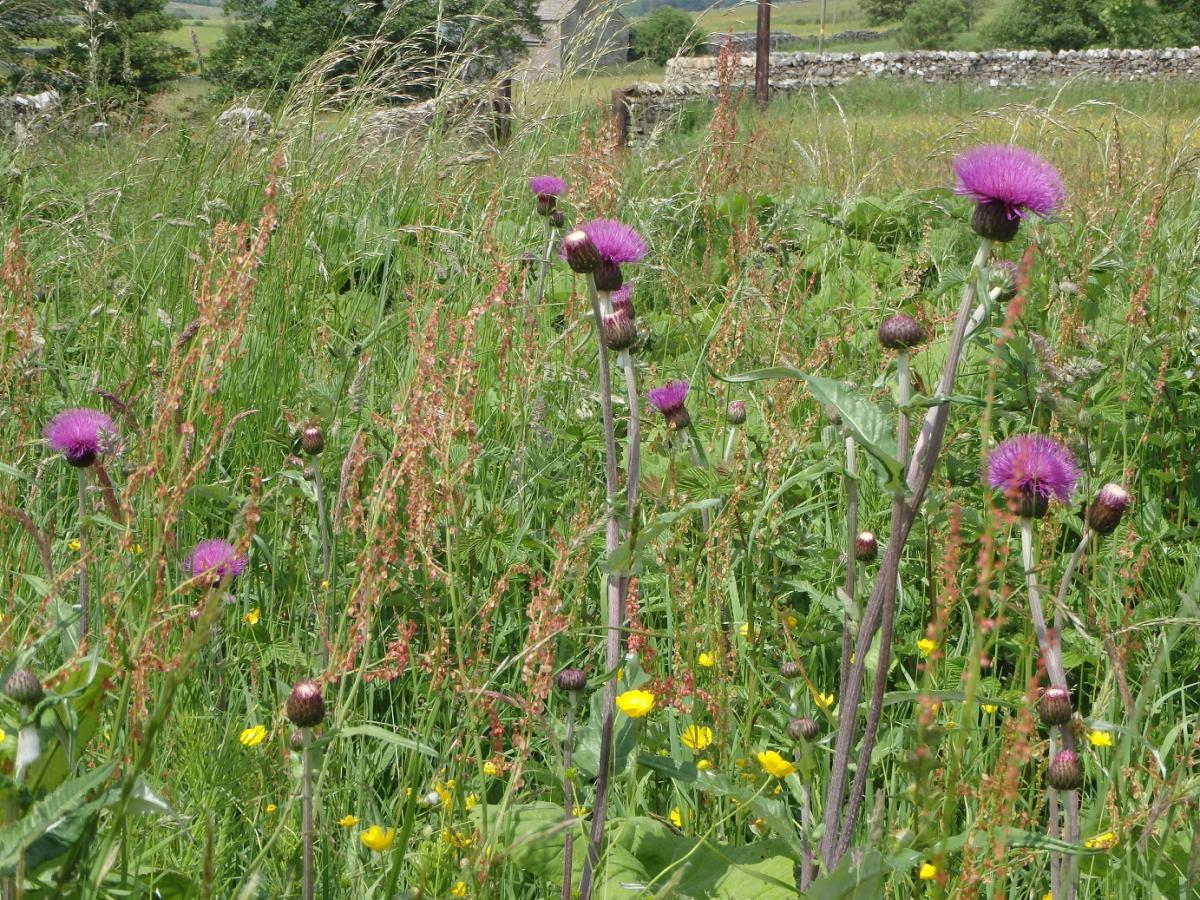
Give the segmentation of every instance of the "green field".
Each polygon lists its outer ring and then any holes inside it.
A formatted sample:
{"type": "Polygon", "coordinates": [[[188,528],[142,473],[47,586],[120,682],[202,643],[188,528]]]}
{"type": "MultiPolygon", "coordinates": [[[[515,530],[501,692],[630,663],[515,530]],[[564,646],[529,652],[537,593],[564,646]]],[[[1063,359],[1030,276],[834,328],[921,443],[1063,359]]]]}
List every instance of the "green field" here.
{"type": "MultiPolygon", "coordinates": [[[[0,589],[8,600],[0,622],[0,890],[6,898],[560,898],[568,839],[578,889],[594,823],[604,839],[590,895],[597,900],[831,898],[1036,898],[1059,898],[1178,900],[1200,883],[1195,752],[1200,735],[1200,517],[1197,260],[1200,92],[1186,82],[987,88],[873,81],[775,99],[765,112],[736,97],[688,104],[652,147],[615,148],[604,109],[610,84],[655,74],[646,67],[518,93],[512,141],[496,149],[477,133],[422,132],[419,142],[383,144],[354,106],[300,91],[273,107],[277,131],[250,143],[159,113],[99,141],[47,129],[0,149],[0,589]],[[1063,199],[1023,218],[1011,242],[980,243],[974,201],[955,194],[954,157],[992,141],[1031,148],[1062,174],[1063,199]],[[557,253],[571,225],[617,218],[643,239],[614,249],[637,315],[596,319],[616,276],[615,261],[580,276],[557,253]],[[1077,460],[1078,481],[1025,455],[1005,489],[983,475],[998,444],[1017,435],[1046,435],[1077,460]],[[1103,484],[1123,484],[1134,500],[1106,537],[1089,506],[1103,484]],[[532,175],[562,175],[563,231],[536,213],[532,175]],[[914,319],[922,338],[909,350],[880,346],[880,323],[900,312],[914,319]],[[812,868],[826,816],[844,817],[847,855],[812,868]],[[74,406],[100,410],[111,424],[70,434],[46,425],[74,406]],[[689,383],[684,407],[655,408],[648,392],[678,378],[689,383]],[[1039,702],[1062,662],[1070,709],[1039,702]],[[224,570],[195,562],[206,540],[229,541],[224,570]],[[862,774],[857,817],[830,784],[862,774]],[[1034,487],[1072,482],[1036,519],[1034,487]],[[615,737],[610,780],[599,777],[607,720],[615,737]],[[1036,610],[1061,620],[1049,639],[1035,629],[1036,610]],[[906,433],[923,449],[905,480],[906,433]],[[606,348],[630,338],[628,360],[606,348]]],[[[1007,191],[1031,178],[996,162],[1007,191]]],[[[1013,225],[1005,209],[986,207],[993,228],[1013,225]]]]}

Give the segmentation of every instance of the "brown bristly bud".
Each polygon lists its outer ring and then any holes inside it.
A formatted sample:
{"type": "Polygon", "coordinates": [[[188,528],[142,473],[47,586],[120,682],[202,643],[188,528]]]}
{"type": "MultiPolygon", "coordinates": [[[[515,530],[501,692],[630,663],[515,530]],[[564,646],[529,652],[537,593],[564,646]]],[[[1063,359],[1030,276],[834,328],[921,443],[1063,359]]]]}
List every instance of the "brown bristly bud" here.
{"type": "Polygon", "coordinates": [[[1066,689],[1059,687],[1050,687],[1043,692],[1038,705],[1039,716],[1043,724],[1050,726],[1060,726],[1069,723],[1073,713],[1070,695],[1066,689]]]}
{"type": "Polygon", "coordinates": [[[562,228],[565,222],[565,218],[561,210],[556,208],[551,213],[549,219],[552,226],[556,228],[562,228]]]}
{"type": "Polygon", "coordinates": [[[545,216],[550,216],[556,210],[556,197],[552,194],[536,195],[536,211],[538,215],[545,216]]]}
{"type": "Polygon", "coordinates": [[[8,678],[3,689],[5,694],[21,706],[32,707],[37,705],[44,696],[44,690],[41,680],[29,669],[15,670],[8,678]]]}
{"type": "Polygon", "coordinates": [[[557,675],[555,681],[558,688],[564,692],[573,693],[581,691],[587,686],[587,676],[581,669],[572,667],[562,669],[557,675]]]}
{"type": "Polygon", "coordinates": [[[1099,535],[1110,535],[1119,525],[1130,501],[1130,495],[1120,484],[1108,483],[1100,488],[1088,509],[1086,518],[1088,526],[1099,535]]]}
{"type": "Polygon", "coordinates": [[[905,351],[920,346],[925,340],[924,329],[917,320],[903,313],[898,313],[885,320],[880,326],[878,333],[878,338],[881,345],[888,349],[905,351]]]}
{"type": "Polygon", "coordinates": [[[727,421],[729,425],[738,426],[744,424],[747,418],[746,407],[745,402],[740,400],[730,401],[727,407],[727,421]]]}
{"type": "Polygon", "coordinates": [[[792,660],[786,660],[780,666],[780,675],[786,679],[793,679],[799,677],[802,672],[799,662],[792,660]]]}
{"type": "Polygon", "coordinates": [[[617,352],[630,350],[637,344],[638,336],[636,326],[633,321],[623,314],[614,312],[614,313],[603,316],[602,323],[603,335],[606,347],[611,350],[617,352]]]}
{"type": "Polygon", "coordinates": [[[995,201],[977,203],[972,218],[972,227],[979,236],[997,242],[1009,242],[1017,235],[1021,222],[1020,217],[1011,215],[1005,203],[995,201]]]}
{"type": "Polygon", "coordinates": [[[819,729],[818,723],[812,718],[807,717],[803,718],[794,718],[789,721],[787,729],[789,737],[793,740],[798,740],[811,741],[817,736],[819,729]]]}
{"type": "Polygon", "coordinates": [[[1058,753],[1051,762],[1047,770],[1047,783],[1057,791],[1074,791],[1080,788],[1083,780],[1081,764],[1076,752],[1065,750],[1058,753]]]}
{"type": "Polygon", "coordinates": [[[303,680],[295,684],[287,700],[286,711],[288,720],[300,728],[310,728],[321,724],[325,715],[325,705],[319,683],[312,680],[303,680]]]}
{"type": "Polygon", "coordinates": [[[868,563],[873,561],[877,558],[878,550],[878,542],[876,536],[871,531],[863,531],[856,536],[854,547],[855,557],[859,562],[868,563]]]}
{"type": "Polygon", "coordinates": [[[319,425],[315,423],[310,423],[303,428],[300,437],[300,445],[303,452],[310,456],[315,456],[323,452],[325,446],[323,433],[319,425]]]}
{"type": "Polygon", "coordinates": [[[619,265],[615,263],[603,262],[592,273],[597,291],[613,292],[620,289],[623,284],[623,276],[619,265]]]}
{"type": "Polygon", "coordinates": [[[566,235],[562,243],[562,251],[571,269],[580,274],[590,274],[598,269],[602,263],[602,259],[595,245],[589,236],[583,230],[575,230],[566,235]]]}
{"type": "Polygon", "coordinates": [[[298,728],[292,731],[288,738],[288,745],[290,750],[297,753],[303,751],[305,747],[305,740],[303,730],[298,728]]]}

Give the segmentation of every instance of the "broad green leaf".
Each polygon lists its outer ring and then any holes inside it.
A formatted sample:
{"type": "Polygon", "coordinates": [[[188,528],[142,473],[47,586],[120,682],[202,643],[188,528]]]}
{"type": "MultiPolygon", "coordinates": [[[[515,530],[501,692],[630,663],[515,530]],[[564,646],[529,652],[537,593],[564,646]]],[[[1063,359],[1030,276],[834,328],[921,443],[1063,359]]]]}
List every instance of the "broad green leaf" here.
{"type": "Polygon", "coordinates": [[[52,725],[39,758],[28,770],[28,784],[35,790],[51,790],[63,782],[75,768],[84,750],[97,729],[106,692],[105,686],[114,669],[108,662],[92,657],[87,664],[74,669],[61,683],[56,691],[56,702],[42,701],[48,710],[40,717],[43,733],[48,723],[52,725]]]}
{"type": "Polygon", "coordinates": [[[32,806],[28,812],[18,821],[0,829],[0,872],[8,874],[15,871],[19,856],[28,849],[40,838],[85,804],[87,795],[102,785],[110,778],[116,767],[115,760],[83,775],[65,782],[32,806]]]}
{"type": "Polygon", "coordinates": [[[366,724],[343,729],[338,732],[338,736],[345,737],[361,736],[381,741],[403,749],[423,754],[432,758],[436,758],[438,754],[432,746],[388,730],[380,726],[371,724],[366,724]]]}
{"type": "Polygon", "coordinates": [[[847,853],[834,871],[816,880],[805,896],[814,900],[871,900],[884,896],[884,881],[892,869],[884,858],[876,849],[868,849],[862,855],[861,862],[855,865],[855,852],[847,853]]]}

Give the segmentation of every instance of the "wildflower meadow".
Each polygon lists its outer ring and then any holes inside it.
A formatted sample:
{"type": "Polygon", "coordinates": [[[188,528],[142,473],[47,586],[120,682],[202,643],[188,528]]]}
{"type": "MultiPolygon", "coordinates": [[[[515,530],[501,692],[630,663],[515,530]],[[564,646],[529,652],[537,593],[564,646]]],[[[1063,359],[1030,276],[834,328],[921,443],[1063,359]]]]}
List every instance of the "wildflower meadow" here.
{"type": "Polygon", "coordinates": [[[1074,84],[1058,90],[859,85],[778,98],[759,111],[728,85],[646,144],[619,148],[610,112],[587,99],[519,101],[503,141],[447,129],[392,143],[369,140],[353,109],[293,96],[270,137],[235,141],[197,122],[137,126],[97,141],[46,136],[0,150],[0,583],[5,601],[0,622],[0,896],[8,898],[884,898],[1189,898],[1200,892],[1200,472],[1200,154],[1200,102],[1190,86],[1074,84]]]}

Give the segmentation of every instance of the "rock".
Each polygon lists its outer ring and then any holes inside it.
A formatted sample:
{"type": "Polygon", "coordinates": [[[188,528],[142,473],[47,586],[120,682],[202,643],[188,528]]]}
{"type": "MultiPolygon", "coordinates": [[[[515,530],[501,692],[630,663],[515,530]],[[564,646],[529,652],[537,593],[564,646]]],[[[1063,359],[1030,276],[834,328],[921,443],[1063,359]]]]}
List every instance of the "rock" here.
{"type": "Polygon", "coordinates": [[[103,138],[107,137],[111,134],[112,130],[111,126],[106,122],[96,122],[88,126],[87,131],[88,137],[95,139],[103,138]]]}
{"type": "Polygon", "coordinates": [[[233,107],[222,112],[216,122],[218,128],[222,129],[232,136],[240,137],[248,140],[264,137],[270,133],[273,128],[273,121],[270,115],[262,110],[250,107],[233,107]]]}

